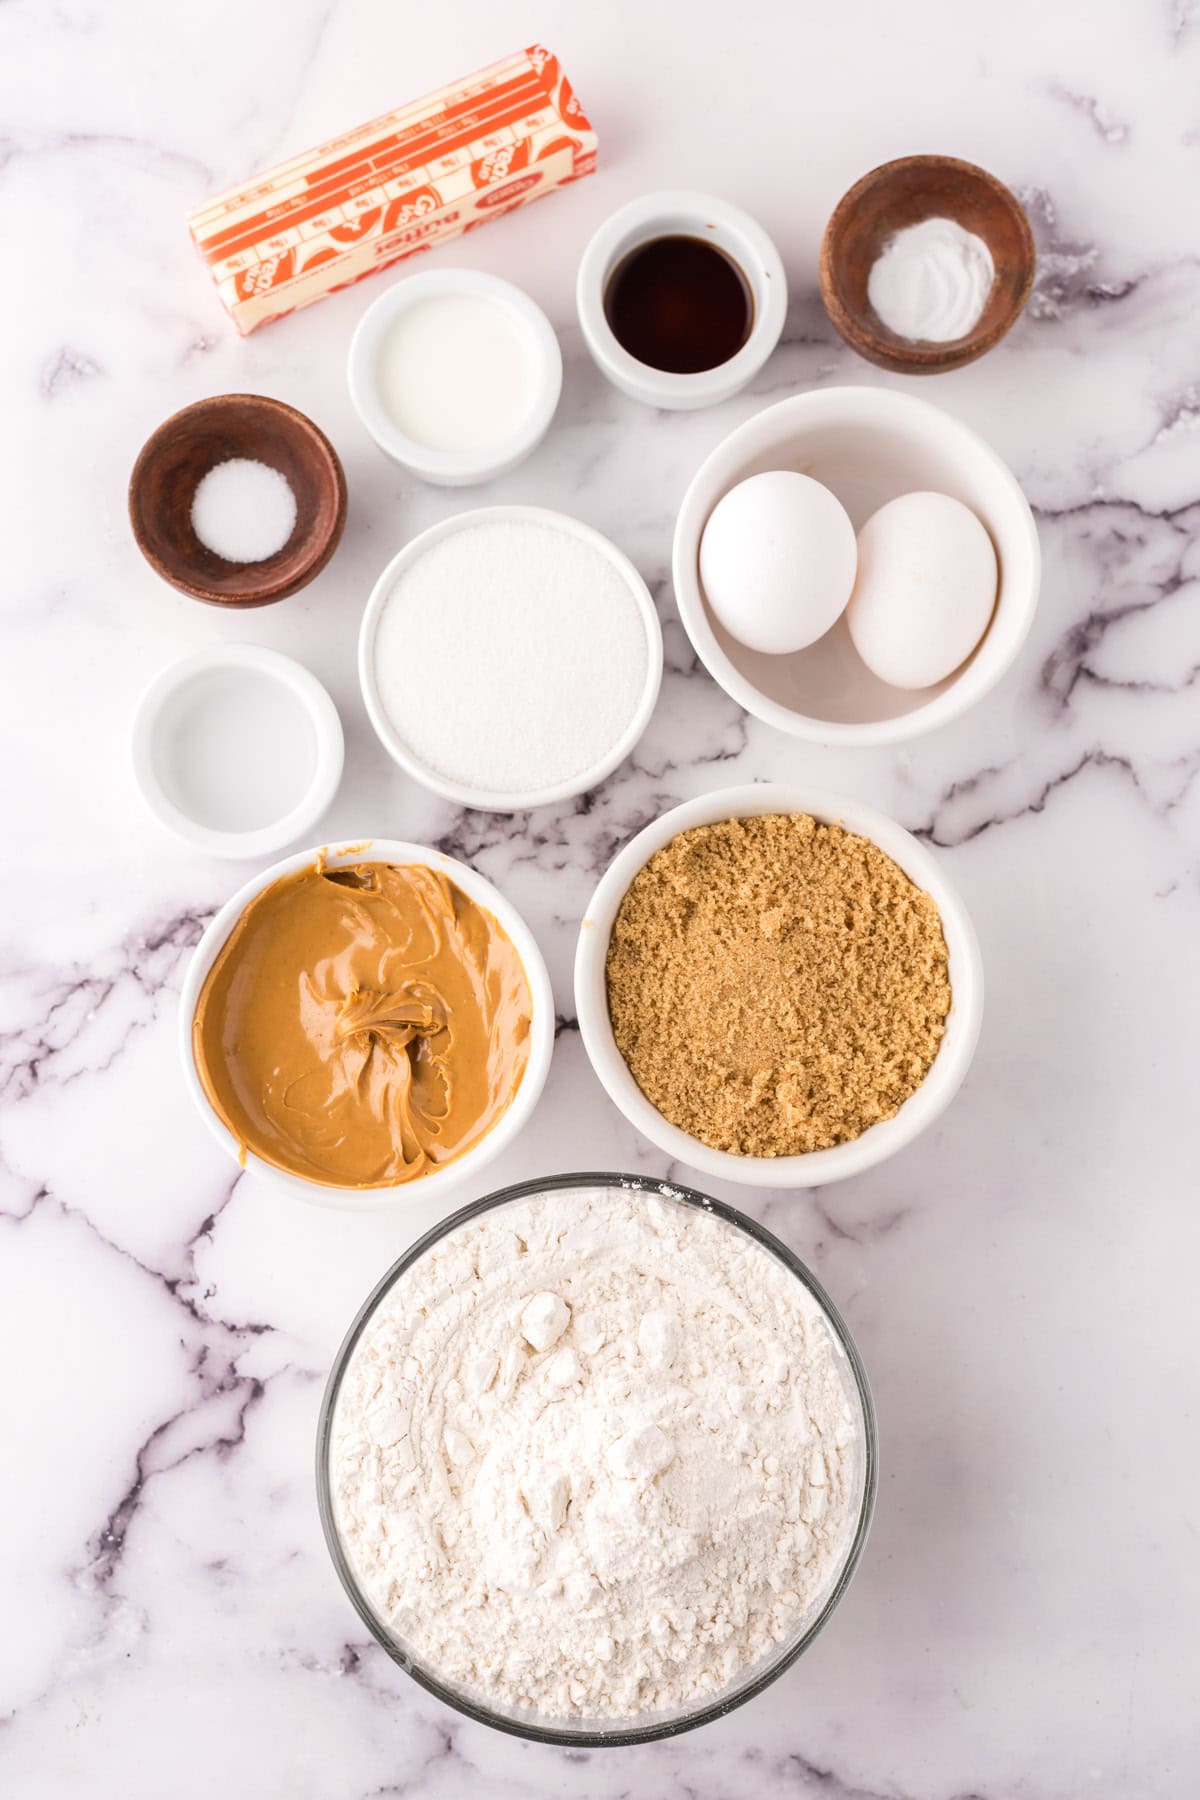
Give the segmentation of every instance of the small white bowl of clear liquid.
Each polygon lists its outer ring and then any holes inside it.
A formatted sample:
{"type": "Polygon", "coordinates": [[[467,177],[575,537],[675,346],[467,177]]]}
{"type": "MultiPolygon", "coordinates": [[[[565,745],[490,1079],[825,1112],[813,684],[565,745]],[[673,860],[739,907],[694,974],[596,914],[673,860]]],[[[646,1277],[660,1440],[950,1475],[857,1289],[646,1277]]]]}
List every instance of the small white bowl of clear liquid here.
{"type": "Polygon", "coordinates": [[[304,667],[278,652],[250,645],[225,645],[187,655],[160,671],[143,694],[135,714],[132,741],[133,769],[142,797],[158,821],[200,851],[217,857],[250,859],[266,857],[306,834],[330,805],[341,779],[344,755],[343,729],[334,703],[320,682],[304,667]]]}

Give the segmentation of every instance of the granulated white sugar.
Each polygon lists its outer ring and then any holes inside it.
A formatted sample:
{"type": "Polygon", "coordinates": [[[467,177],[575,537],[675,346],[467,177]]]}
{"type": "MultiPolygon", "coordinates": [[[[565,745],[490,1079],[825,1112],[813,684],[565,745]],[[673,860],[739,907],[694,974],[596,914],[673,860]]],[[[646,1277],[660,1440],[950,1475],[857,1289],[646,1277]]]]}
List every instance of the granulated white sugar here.
{"type": "Polygon", "coordinates": [[[444,1236],[400,1276],[365,1327],[348,1362],[334,1409],[329,1482],[345,1555],[370,1605],[429,1671],[491,1704],[557,1717],[621,1717],[685,1706],[715,1695],[791,1638],[827,1598],[848,1557],[863,1491],[863,1418],[843,1356],[825,1312],[792,1271],[745,1231],[668,1195],[604,1187],[542,1192],[481,1214],[444,1236]]]}
{"type": "Polygon", "coordinates": [[[476,793],[517,797],[558,787],[583,777],[611,754],[632,726],[645,694],[652,651],[642,610],[627,577],[601,547],[549,521],[513,518],[480,521],[438,540],[400,574],[382,611],[372,649],[377,699],[400,746],[430,772],[476,793]]]}
{"type": "Polygon", "coordinates": [[[295,495],[283,473],[255,459],[231,458],[212,466],[196,487],[191,510],[191,522],[198,538],[212,553],[236,565],[262,562],[282,550],[294,530],[297,513],[295,495]]]}

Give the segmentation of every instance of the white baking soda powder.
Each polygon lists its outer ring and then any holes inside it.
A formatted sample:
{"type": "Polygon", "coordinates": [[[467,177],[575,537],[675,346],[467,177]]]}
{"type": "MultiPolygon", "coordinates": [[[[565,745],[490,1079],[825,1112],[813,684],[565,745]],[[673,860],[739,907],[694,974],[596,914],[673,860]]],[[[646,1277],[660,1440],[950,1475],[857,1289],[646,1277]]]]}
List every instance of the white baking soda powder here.
{"type": "Polygon", "coordinates": [[[346,1366],[332,1420],[329,1473],[335,1519],[347,1560],[369,1604],[425,1669],[487,1703],[550,1715],[610,1718],[684,1706],[709,1698],[792,1638],[828,1596],[848,1557],[863,1493],[862,1413],[827,1316],[795,1275],[746,1232],[682,1200],[614,1186],[541,1192],[479,1215],[444,1236],[400,1276],[365,1327],[346,1366]]]}
{"type": "Polygon", "coordinates": [[[651,654],[644,614],[628,579],[599,545],[545,519],[484,518],[434,542],[398,575],[380,616],[373,643],[373,675],[378,702],[398,743],[422,768],[477,795],[524,796],[562,787],[601,764],[631,729],[644,698],[651,654]]]}
{"type": "Polygon", "coordinates": [[[514,436],[530,413],[537,383],[537,367],[528,329],[509,307],[483,296],[451,293],[403,308],[389,327],[378,354],[377,375],[381,400],[394,425],[406,436],[427,449],[467,453],[502,445],[514,436]]]}
{"type": "Polygon", "coordinates": [[[986,241],[948,218],[929,218],[894,234],[872,266],[868,278],[868,299],[877,316],[890,331],[910,341],[940,343],[956,340],[972,331],[982,315],[994,282],[994,264],[986,241]]]}

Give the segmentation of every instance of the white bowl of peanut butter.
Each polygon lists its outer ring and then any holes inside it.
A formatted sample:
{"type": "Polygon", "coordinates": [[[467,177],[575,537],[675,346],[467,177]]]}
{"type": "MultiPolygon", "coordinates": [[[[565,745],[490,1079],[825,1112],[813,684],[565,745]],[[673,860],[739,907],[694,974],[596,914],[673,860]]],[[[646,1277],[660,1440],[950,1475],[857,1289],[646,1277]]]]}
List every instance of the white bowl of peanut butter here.
{"type": "Polygon", "coordinates": [[[545,963],[529,928],[497,889],[467,866],[428,847],[391,840],[368,840],[300,852],[275,864],[238,891],[210,922],[188,967],[181,1000],[180,1045],[186,1083],[207,1125],[234,1158],[307,1200],[342,1209],[375,1208],[457,1191],[516,1138],[540,1097],[554,1045],[554,1002],[545,963]]]}

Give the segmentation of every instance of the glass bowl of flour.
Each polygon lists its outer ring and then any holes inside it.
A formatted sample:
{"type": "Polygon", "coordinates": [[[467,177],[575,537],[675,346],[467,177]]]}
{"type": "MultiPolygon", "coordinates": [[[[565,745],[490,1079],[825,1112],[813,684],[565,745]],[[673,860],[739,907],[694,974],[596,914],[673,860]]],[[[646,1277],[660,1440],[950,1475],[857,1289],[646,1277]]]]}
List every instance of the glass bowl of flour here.
{"type": "Polygon", "coordinates": [[[366,1300],[335,1360],[319,1418],[317,1472],[322,1527],[338,1574],[360,1616],[387,1653],[430,1692],[475,1719],[531,1740],[570,1745],[626,1745],[671,1735],[714,1719],[758,1693],[795,1660],[823,1626],[849,1583],[868,1534],[876,1487],[876,1431],[867,1377],[844,1322],[813,1276],[785,1246],[751,1220],[698,1192],[633,1176],[591,1173],[553,1177],[508,1188],[459,1211],[412,1246],[366,1300]]]}

